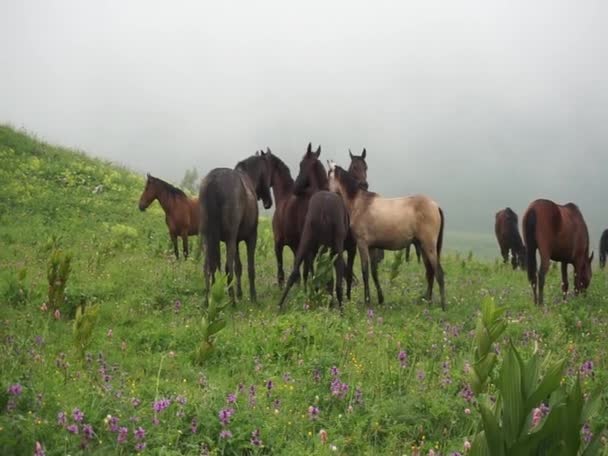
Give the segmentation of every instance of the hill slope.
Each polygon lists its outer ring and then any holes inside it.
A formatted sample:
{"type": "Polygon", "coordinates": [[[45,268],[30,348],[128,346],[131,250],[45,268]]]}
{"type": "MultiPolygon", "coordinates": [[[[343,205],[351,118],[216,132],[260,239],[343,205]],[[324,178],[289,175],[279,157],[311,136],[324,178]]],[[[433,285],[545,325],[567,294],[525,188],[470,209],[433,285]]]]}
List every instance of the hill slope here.
{"type": "MultiPolygon", "coordinates": [[[[490,296],[510,310],[508,334],[526,354],[536,348],[569,356],[567,383],[586,359],[598,366],[593,375],[585,378],[585,388],[606,383],[607,275],[596,274],[588,295],[561,303],[558,272],[552,270],[547,282],[548,310],[533,308],[525,275],[498,264],[483,264],[454,255],[444,258],[447,275],[448,311],[420,302],[424,279],[422,268],[414,263],[399,266],[388,253],[380,274],[388,304],[371,310],[361,307],[361,287],[357,286],[343,316],[327,307],[325,298],[293,290],[286,314],[277,314],[274,255],[268,220],[262,220],[256,260],[260,305],[252,306],[246,298],[227,312],[228,326],[218,334],[216,351],[202,367],[191,362],[191,354],[201,342],[202,284],[199,259],[173,260],[162,212],[156,203],[144,214],[136,209],[144,180],[126,170],[79,153],[48,145],[7,127],[0,127],[0,281],[0,344],[0,454],[31,454],[38,440],[50,454],[77,453],[82,448],[97,454],[128,454],[146,447],[153,454],[198,454],[205,449],[219,453],[331,454],[330,443],[341,454],[410,454],[412,447],[444,453],[459,450],[479,419],[474,407],[460,393],[467,383],[466,366],[472,359],[471,333],[480,301],[490,296]],[[47,266],[53,249],[72,253],[72,270],[57,320],[43,305],[47,300],[47,266]],[[75,307],[99,305],[99,316],[82,359],[71,332],[75,307]],[[395,281],[388,279],[392,265],[399,268],[395,281]],[[318,434],[321,427],[329,433],[326,445],[318,434]],[[104,188],[99,194],[92,191],[100,184],[104,188]]],[[[605,406],[600,419],[607,421],[605,406]]]]}

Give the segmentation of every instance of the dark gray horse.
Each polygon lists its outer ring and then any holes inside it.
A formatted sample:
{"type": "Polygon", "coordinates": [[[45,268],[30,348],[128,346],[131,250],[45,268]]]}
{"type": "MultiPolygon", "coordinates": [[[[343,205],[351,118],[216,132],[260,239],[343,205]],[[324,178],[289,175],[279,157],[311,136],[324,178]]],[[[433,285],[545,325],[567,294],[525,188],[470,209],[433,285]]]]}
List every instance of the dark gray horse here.
{"type": "MultiPolygon", "coordinates": [[[[272,167],[269,155],[262,152],[259,156],[252,156],[238,163],[234,170],[226,168],[215,168],[201,182],[199,196],[201,211],[201,221],[200,225],[201,237],[204,241],[205,259],[204,271],[206,287],[209,291],[210,281],[214,280],[215,271],[220,269],[220,240],[226,244],[226,272],[230,284],[236,271],[237,297],[242,297],[241,283],[242,267],[238,252],[238,242],[245,241],[247,248],[248,272],[251,301],[256,302],[254,253],[257,241],[258,207],[257,200],[261,199],[265,208],[269,209],[272,205],[270,190],[272,167]]],[[[234,288],[232,283],[229,290],[232,301],[234,302],[234,288]]]]}
{"type": "Polygon", "coordinates": [[[608,252],[608,229],[604,230],[601,236],[600,243],[600,249],[599,260],[600,268],[604,268],[606,264],[606,260],[608,252]]]}

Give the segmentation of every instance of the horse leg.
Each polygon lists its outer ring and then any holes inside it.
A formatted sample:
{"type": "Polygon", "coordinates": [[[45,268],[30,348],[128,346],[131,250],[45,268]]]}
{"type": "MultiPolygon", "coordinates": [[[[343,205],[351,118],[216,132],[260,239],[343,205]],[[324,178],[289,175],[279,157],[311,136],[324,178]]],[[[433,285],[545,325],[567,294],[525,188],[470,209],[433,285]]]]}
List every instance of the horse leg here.
{"type": "Polygon", "coordinates": [[[253,303],[257,303],[257,295],[255,285],[255,250],[257,242],[257,229],[252,236],[247,240],[247,250],[248,272],[249,283],[250,293],[250,299],[253,303]]]}
{"type": "Polygon", "coordinates": [[[567,269],[568,265],[567,262],[561,262],[562,285],[562,287],[563,299],[566,300],[567,295],[569,286],[568,281],[567,269]]]}
{"type": "Polygon", "coordinates": [[[277,264],[277,282],[280,289],[282,289],[284,285],[284,280],[283,257],[283,249],[284,245],[279,242],[275,242],[275,253],[277,264]]]}
{"type": "Polygon", "coordinates": [[[185,261],[188,257],[189,253],[188,236],[187,232],[186,231],[183,235],[182,233],[182,240],[184,257],[185,261]]]}
{"type": "Polygon", "coordinates": [[[550,259],[549,255],[541,255],[541,263],[539,268],[538,277],[538,304],[542,306],[544,303],[543,294],[544,288],[545,278],[550,266],[550,259]]]}
{"type": "Polygon", "coordinates": [[[233,280],[234,280],[235,259],[237,248],[237,243],[236,239],[231,239],[226,242],[226,269],[227,279],[229,286],[229,292],[232,303],[236,305],[235,297],[235,293],[233,280]]]}
{"type": "Polygon", "coordinates": [[[362,241],[358,241],[357,243],[360,256],[362,274],[364,285],[364,300],[366,305],[369,305],[371,301],[370,297],[369,282],[369,270],[370,256],[368,246],[362,241]]]}
{"type": "Polygon", "coordinates": [[[419,241],[414,240],[414,245],[417,258],[417,263],[420,264],[421,258],[421,248],[418,242],[419,241]]]}
{"type": "Polygon", "coordinates": [[[239,246],[239,242],[236,243],[235,262],[236,283],[237,287],[236,292],[237,298],[241,299],[243,295],[241,283],[242,273],[242,264],[240,259],[239,246]]]}
{"type": "MultiPolygon", "coordinates": [[[[372,258],[371,265],[371,273],[374,284],[376,288],[378,299],[379,304],[383,304],[384,300],[383,293],[379,281],[378,275],[378,271],[379,259],[377,255],[374,255],[375,258],[372,258]]],[[[374,254],[378,254],[381,250],[373,250],[374,254]]]]}
{"type": "Polygon", "coordinates": [[[176,259],[179,259],[178,245],[177,242],[177,234],[176,234],[172,232],[170,235],[174,250],[174,252],[176,259]]]}
{"type": "Polygon", "coordinates": [[[345,268],[342,248],[335,251],[337,252],[336,258],[334,262],[334,266],[336,278],[335,277],[336,282],[335,286],[336,296],[341,312],[343,309],[343,288],[344,268],[345,268]]]}
{"type": "Polygon", "coordinates": [[[427,289],[424,298],[430,303],[432,303],[432,291],[434,280],[434,271],[428,253],[424,250],[422,256],[426,271],[427,289]]]}
{"type": "Polygon", "coordinates": [[[311,243],[311,239],[309,234],[305,232],[299,244],[297,252],[294,259],[293,269],[289,276],[279,303],[279,310],[282,310],[284,302],[290,289],[299,277],[299,269],[302,263],[305,262],[304,267],[304,284],[306,287],[306,283],[308,274],[308,267],[306,264],[308,261],[308,256],[307,252],[311,243]]]}
{"type": "Polygon", "coordinates": [[[411,244],[409,244],[405,249],[405,259],[408,264],[410,260],[410,252],[411,244]]]}
{"type": "Polygon", "coordinates": [[[354,262],[356,254],[356,246],[351,247],[347,251],[346,277],[347,290],[346,292],[348,301],[351,299],[351,291],[353,279],[353,270],[354,262]]]}

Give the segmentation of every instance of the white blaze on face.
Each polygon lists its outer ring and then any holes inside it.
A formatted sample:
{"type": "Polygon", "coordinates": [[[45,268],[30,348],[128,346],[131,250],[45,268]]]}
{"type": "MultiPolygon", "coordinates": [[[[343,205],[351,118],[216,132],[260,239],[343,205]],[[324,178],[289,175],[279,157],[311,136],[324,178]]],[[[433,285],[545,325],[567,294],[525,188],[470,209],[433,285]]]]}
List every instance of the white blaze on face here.
{"type": "Polygon", "coordinates": [[[328,168],[329,166],[328,176],[329,186],[329,190],[333,192],[337,192],[339,191],[339,187],[337,181],[335,177],[335,168],[336,164],[332,161],[328,161],[328,168]]]}

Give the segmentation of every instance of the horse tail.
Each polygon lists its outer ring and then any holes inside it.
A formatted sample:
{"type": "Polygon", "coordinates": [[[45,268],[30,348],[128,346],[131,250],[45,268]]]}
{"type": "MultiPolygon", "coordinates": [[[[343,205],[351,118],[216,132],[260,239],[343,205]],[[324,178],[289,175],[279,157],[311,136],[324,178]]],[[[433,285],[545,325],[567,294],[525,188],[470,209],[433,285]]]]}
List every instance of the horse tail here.
{"type": "Polygon", "coordinates": [[[201,206],[204,210],[206,214],[206,220],[201,220],[200,226],[201,240],[201,244],[203,241],[203,232],[206,231],[206,242],[207,248],[205,253],[208,266],[208,271],[212,274],[220,268],[220,234],[221,216],[219,200],[216,189],[212,189],[210,184],[200,196],[201,206]]]}
{"type": "Polygon", "coordinates": [[[443,243],[444,225],[445,223],[444,214],[441,208],[439,208],[440,218],[441,219],[440,224],[439,235],[437,241],[437,257],[439,261],[443,243]]]}
{"type": "Polygon", "coordinates": [[[538,247],[536,236],[536,230],[537,218],[536,211],[533,207],[524,215],[524,228],[523,226],[525,245],[527,256],[527,267],[528,277],[530,281],[534,280],[536,273],[537,266],[536,263],[536,251],[538,247]]]}

